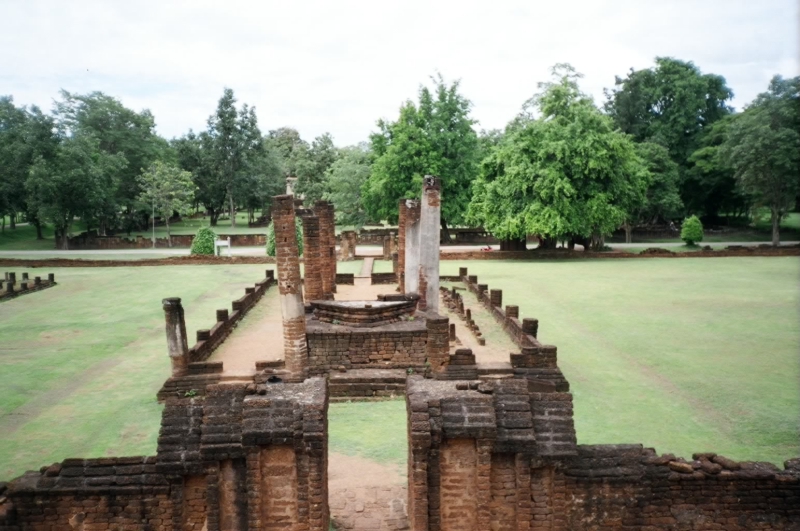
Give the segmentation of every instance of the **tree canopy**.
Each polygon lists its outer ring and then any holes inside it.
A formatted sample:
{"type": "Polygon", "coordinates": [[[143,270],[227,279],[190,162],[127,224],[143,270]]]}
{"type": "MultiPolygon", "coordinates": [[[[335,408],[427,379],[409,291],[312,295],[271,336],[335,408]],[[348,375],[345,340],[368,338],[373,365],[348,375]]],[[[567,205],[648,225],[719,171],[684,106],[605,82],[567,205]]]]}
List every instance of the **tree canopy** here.
{"type": "Polygon", "coordinates": [[[631,137],[618,131],[609,117],[600,112],[588,96],[580,91],[578,84],[579,75],[568,65],[556,65],[553,70],[553,81],[539,84],[540,92],[525,104],[519,117],[510,123],[503,138],[483,161],[470,208],[470,219],[483,225],[501,239],[522,239],[528,234],[536,234],[547,239],[590,238],[594,248],[602,246],[603,238],[628,219],[635,206],[643,202],[649,174],[637,154],[631,137]]]}
{"type": "Polygon", "coordinates": [[[702,137],[713,124],[733,111],[727,102],[734,96],[723,76],[702,73],[694,63],[667,57],[656,57],[654,67],[637,71],[632,69],[625,78],[615,77],[615,89],[608,91],[604,109],[622,131],[631,135],[635,141],[656,143],[666,147],[673,161],[678,164],[681,180],[681,199],[689,210],[715,216],[717,207],[724,201],[716,196],[722,191],[715,187],[715,183],[703,180],[704,173],[690,173],[692,153],[702,146],[702,137]]]}
{"type": "Polygon", "coordinates": [[[434,79],[434,91],[424,86],[420,87],[418,104],[408,100],[401,106],[399,117],[395,122],[378,121],[379,131],[371,135],[371,145],[375,158],[371,174],[363,189],[363,198],[368,214],[377,219],[386,219],[396,223],[398,200],[404,197],[420,197],[423,175],[439,175],[442,185],[442,225],[464,223],[466,208],[471,196],[471,185],[478,173],[479,151],[478,136],[472,127],[476,122],[470,116],[471,102],[459,93],[459,80],[449,84],[440,75],[434,79]]]}
{"type": "Polygon", "coordinates": [[[336,210],[336,223],[344,225],[352,225],[359,228],[367,222],[368,217],[362,198],[362,187],[369,177],[371,172],[372,155],[367,144],[357,145],[339,149],[339,155],[327,171],[326,178],[328,191],[324,195],[324,199],[333,203],[336,210]]]}
{"type": "Polygon", "coordinates": [[[174,212],[181,214],[188,213],[194,201],[195,186],[190,173],[185,171],[174,165],[159,161],[155,161],[147,171],[142,173],[139,178],[141,189],[139,200],[146,205],[151,205],[154,212],[158,214],[165,220],[169,245],[171,245],[169,222],[174,212]]]}
{"type": "Polygon", "coordinates": [[[779,221],[794,206],[800,187],[800,77],[785,79],[776,75],[770,83],[768,91],[758,95],[754,102],[732,121],[722,151],[723,155],[734,170],[737,182],[741,189],[752,198],[756,206],[769,208],[771,216],[773,245],[779,245],[779,221]]]}

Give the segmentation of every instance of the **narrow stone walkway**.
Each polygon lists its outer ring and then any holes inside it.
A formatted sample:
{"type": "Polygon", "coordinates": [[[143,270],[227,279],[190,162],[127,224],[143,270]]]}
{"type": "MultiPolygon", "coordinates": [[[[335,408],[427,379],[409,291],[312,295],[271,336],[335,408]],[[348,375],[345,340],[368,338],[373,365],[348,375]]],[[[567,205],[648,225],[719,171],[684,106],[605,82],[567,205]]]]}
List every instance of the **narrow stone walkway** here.
{"type": "Polygon", "coordinates": [[[362,278],[367,277],[371,277],[373,266],[375,259],[374,257],[366,257],[363,261],[361,273],[357,276],[362,278]]]}
{"type": "Polygon", "coordinates": [[[212,355],[208,361],[223,361],[223,376],[243,376],[255,373],[255,361],[270,361],[283,359],[283,340],[282,317],[277,286],[273,286],[266,292],[262,298],[239,323],[237,327],[212,355]]]}
{"type": "Polygon", "coordinates": [[[470,348],[475,355],[477,364],[488,363],[509,363],[511,352],[519,352],[518,347],[513,343],[488,311],[478,301],[476,296],[467,290],[458,291],[463,296],[465,308],[471,309],[473,319],[478,325],[483,335],[486,339],[486,345],[481,346],[472,332],[458,314],[447,309],[443,302],[440,303],[440,312],[449,317],[451,323],[456,323],[456,336],[461,343],[460,347],[470,348]]]}

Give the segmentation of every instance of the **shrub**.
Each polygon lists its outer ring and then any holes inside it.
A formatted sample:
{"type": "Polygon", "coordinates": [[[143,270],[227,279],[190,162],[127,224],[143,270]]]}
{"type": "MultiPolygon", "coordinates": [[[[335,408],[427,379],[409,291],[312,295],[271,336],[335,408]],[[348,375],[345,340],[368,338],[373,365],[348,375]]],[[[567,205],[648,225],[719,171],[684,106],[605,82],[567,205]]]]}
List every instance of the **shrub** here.
{"type": "MultiPolygon", "coordinates": [[[[276,256],[274,222],[270,222],[266,230],[266,252],[267,256],[276,256]]],[[[299,255],[302,255],[303,251],[303,238],[302,223],[299,217],[296,217],[296,234],[297,238],[299,255]]]]}
{"type": "Polygon", "coordinates": [[[192,241],[190,255],[215,255],[214,243],[217,238],[216,233],[208,227],[200,228],[192,241]]]}
{"type": "Polygon", "coordinates": [[[703,240],[703,227],[701,221],[694,215],[684,220],[681,229],[681,238],[687,245],[692,246],[703,240]]]}

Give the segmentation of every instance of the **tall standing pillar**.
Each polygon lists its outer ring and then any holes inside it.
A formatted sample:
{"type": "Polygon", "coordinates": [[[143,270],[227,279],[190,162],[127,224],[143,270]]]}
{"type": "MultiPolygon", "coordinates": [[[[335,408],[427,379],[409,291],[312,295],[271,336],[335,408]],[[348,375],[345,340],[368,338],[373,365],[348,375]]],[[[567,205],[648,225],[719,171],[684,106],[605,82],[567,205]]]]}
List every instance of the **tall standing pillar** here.
{"type": "Polygon", "coordinates": [[[321,252],[319,218],[314,215],[309,215],[302,218],[304,246],[304,293],[306,301],[317,300],[323,299],[321,264],[320,256],[321,252]]]}
{"type": "Polygon", "coordinates": [[[419,288],[421,304],[429,311],[438,313],[439,303],[439,256],[441,185],[439,177],[426,175],[423,181],[422,198],[420,202],[420,228],[419,235],[420,241],[419,288]]]}
{"type": "Polygon", "coordinates": [[[416,200],[408,199],[405,202],[405,237],[404,242],[405,248],[404,271],[405,293],[410,294],[419,292],[420,240],[420,202],[416,200]]]}
{"type": "Polygon", "coordinates": [[[319,219],[320,239],[320,269],[322,280],[322,290],[324,299],[333,299],[333,295],[336,291],[335,277],[336,273],[335,234],[334,214],[333,205],[326,201],[315,201],[314,210],[319,219]]]}
{"type": "Polygon", "coordinates": [[[398,290],[401,294],[405,292],[405,244],[406,232],[405,228],[406,222],[406,206],[405,208],[406,199],[404,198],[399,200],[398,209],[398,238],[397,261],[397,267],[395,271],[397,276],[398,290]]]}
{"type": "Polygon", "coordinates": [[[308,365],[305,318],[298,253],[293,195],[280,195],[273,198],[272,216],[274,224],[276,247],[276,261],[283,322],[285,368],[290,372],[289,381],[303,381],[307,375],[308,365]]]}
{"type": "Polygon", "coordinates": [[[171,362],[172,376],[181,376],[187,373],[189,361],[188,356],[188,345],[185,322],[184,312],[180,298],[175,297],[162,299],[162,305],[165,313],[166,329],[168,352],[171,362]]]}

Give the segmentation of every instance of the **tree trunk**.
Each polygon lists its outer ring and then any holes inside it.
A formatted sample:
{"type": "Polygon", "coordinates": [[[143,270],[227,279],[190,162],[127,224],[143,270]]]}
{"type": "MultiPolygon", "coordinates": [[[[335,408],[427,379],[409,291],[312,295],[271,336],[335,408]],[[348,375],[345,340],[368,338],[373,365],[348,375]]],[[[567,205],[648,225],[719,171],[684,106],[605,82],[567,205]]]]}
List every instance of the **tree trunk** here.
{"type": "Polygon", "coordinates": [[[42,227],[41,222],[38,218],[31,222],[35,225],[37,236],[37,240],[44,240],[44,238],[42,232],[42,227]]]}
{"type": "Polygon", "coordinates": [[[553,238],[541,237],[540,235],[539,239],[540,241],[538,249],[555,249],[557,245],[557,239],[553,238]]]}
{"type": "Polygon", "coordinates": [[[440,225],[441,229],[440,234],[440,244],[450,243],[451,239],[450,240],[450,235],[447,223],[444,217],[440,217],[440,225]]]}
{"type": "Polygon", "coordinates": [[[776,247],[780,244],[779,226],[780,222],[780,215],[776,209],[771,209],[772,233],[772,245],[776,247]]]}
{"type": "Polygon", "coordinates": [[[526,242],[526,238],[520,238],[516,239],[511,239],[501,240],[500,245],[500,251],[523,251],[527,250],[526,242]]]}
{"type": "Polygon", "coordinates": [[[170,249],[172,246],[170,230],[169,222],[170,216],[168,215],[164,218],[166,218],[167,240],[168,246],[170,249]]]}
{"type": "Polygon", "coordinates": [[[231,192],[229,192],[230,215],[231,223],[231,228],[235,228],[236,226],[236,217],[235,210],[234,199],[231,192]]]}
{"type": "Polygon", "coordinates": [[[217,226],[218,219],[219,215],[219,213],[216,209],[212,208],[208,208],[208,212],[210,219],[210,225],[214,227],[217,226]]]}
{"type": "Polygon", "coordinates": [[[628,244],[632,243],[632,227],[630,223],[626,221],[623,227],[625,231],[625,243],[628,244]]]}
{"type": "Polygon", "coordinates": [[[12,211],[9,216],[10,217],[10,221],[9,228],[13,230],[17,229],[16,228],[16,212],[12,211]]]}

